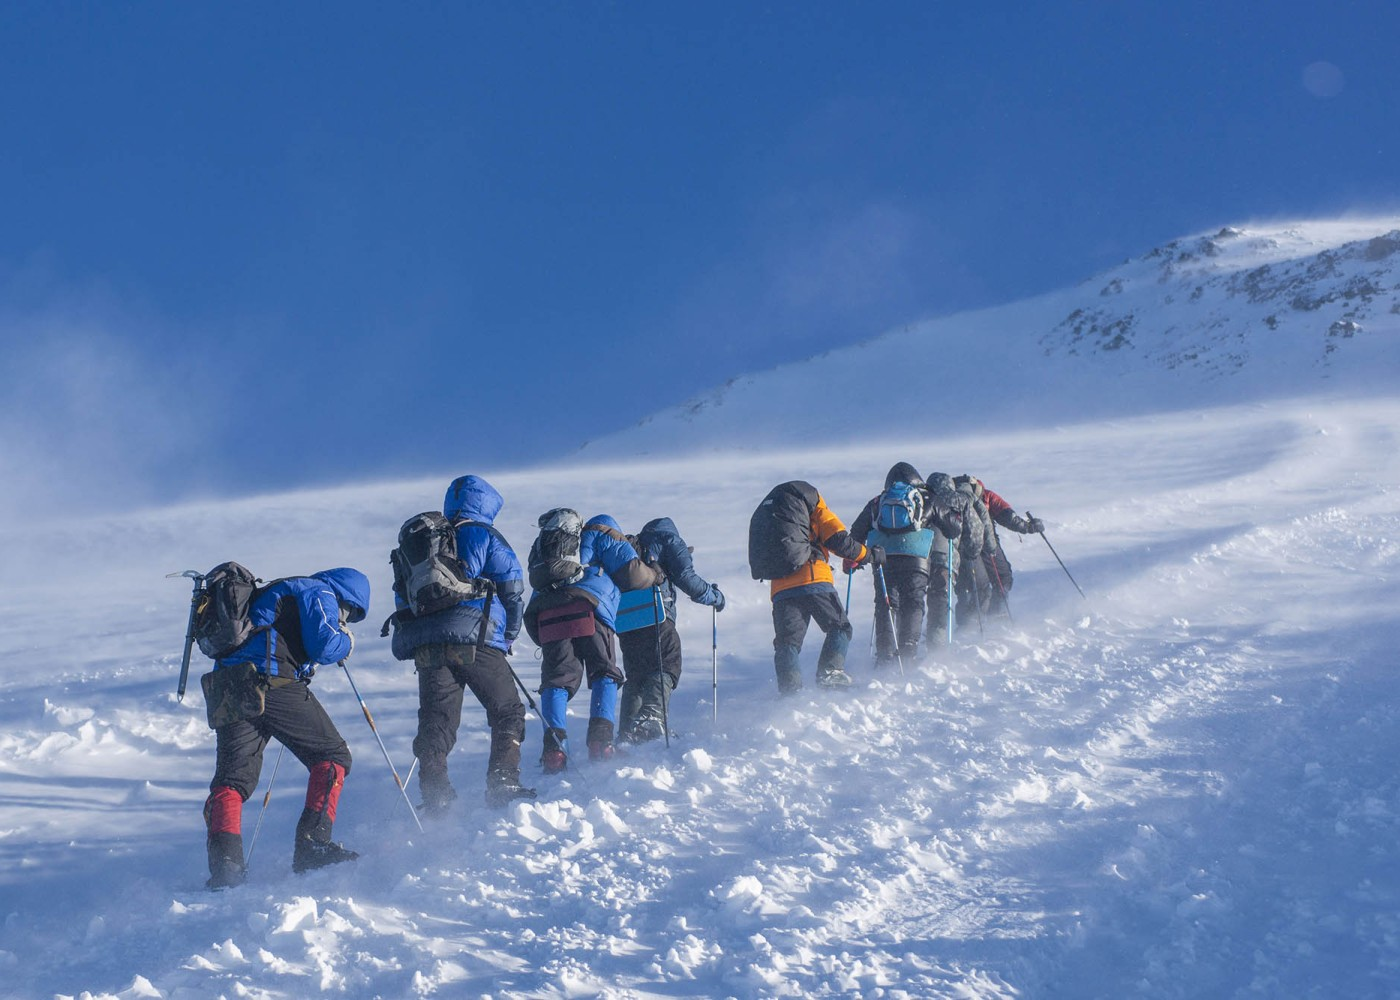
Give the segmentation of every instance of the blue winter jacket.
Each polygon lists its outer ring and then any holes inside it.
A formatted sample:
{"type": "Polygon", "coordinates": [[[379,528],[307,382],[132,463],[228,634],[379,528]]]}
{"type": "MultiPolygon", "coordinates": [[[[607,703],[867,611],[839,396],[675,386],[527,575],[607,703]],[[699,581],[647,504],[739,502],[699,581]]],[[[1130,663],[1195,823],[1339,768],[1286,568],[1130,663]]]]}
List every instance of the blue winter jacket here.
{"type": "Polygon", "coordinates": [[[718,587],[708,583],[695,572],[690,551],[671,519],[663,517],[648,522],[637,537],[643,559],[650,564],[662,568],[667,578],[661,586],[662,596],[666,616],[675,622],[677,588],[697,603],[710,606],[718,605],[720,599],[718,587]]]}
{"type": "Polygon", "coordinates": [[[609,515],[597,515],[584,524],[580,540],[580,561],[584,568],[583,578],[557,590],[533,591],[527,611],[533,617],[541,607],[568,595],[582,596],[594,605],[595,618],[610,629],[614,629],[619,598],[622,591],[638,589],[655,585],[655,575],[639,558],[635,549],[621,532],[617,522],[609,515]]]}
{"type": "MultiPolygon", "coordinates": [[[[508,649],[522,629],[524,578],[518,558],[505,538],[491,526],[505,503],[499,492],[480,476],[468,475],[457,478],[446,491],[442,513],[451,520],[467,520],[456,529],[457,552],[466,576],[486,578],[494,583],[496,594],[492,597],[486,645],[503,650],[508,649]]],[[[418,618],[396,618],[391,650],[397,660],[410,660],[419,646],[437,643],[476,645],[480,634],[481,616],[486,599],[479,598],[418,618]]],[[[404,595],[395,590],[396,607],[402,611],[408,608],[404,595]]]]}
{"type": "Polygon", "coordinates": [[[347,606],[349,622],[363,621],[370,603],[370,585],[366,576],[353,568],[335,568],[306,577],[287,578],[268,585],[251,603],[248,616],[256,631],[242,646],[216,663],[216,669],[240,663],[254,663],[259,672],[278,677],[310,678],[316,665],[335,663],[349,655],[353,641],[340,620],[341,604],[347,606]]]}

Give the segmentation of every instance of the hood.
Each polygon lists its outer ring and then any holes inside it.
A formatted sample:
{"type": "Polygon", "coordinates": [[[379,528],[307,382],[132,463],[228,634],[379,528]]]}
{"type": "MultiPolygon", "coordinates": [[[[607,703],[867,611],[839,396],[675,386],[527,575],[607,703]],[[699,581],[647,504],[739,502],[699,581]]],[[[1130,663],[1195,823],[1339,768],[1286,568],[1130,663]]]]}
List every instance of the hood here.
{"type": "Polygon", "coordinates": [[[313,578],[326,584],[335,592],[338,602],[355,610],[350,617],[351,623],[363,620],[368,610],[370,601],[370,583],[364,574],[353,568],[343,567],[323,571],[313,574],[313,578]]]}
{"type": "Polygon", "coordinates": [[[602,525],[621,533],[621,528],[617,521],[609,515],[604,514],[600,514],[592,517],[587,521],[585,527],[593,525],[602,525]]]}
{"type": "Polygon", "coordinates": [[[450,519],[464,518],[488,524],[492,523],[505,503],[496,489],[482,478],[474,475],[465,475],[455,480],[447,489],[443,505],[443,514],[450,519]]]}
{"type": "Polygon", "coordinates": [[[957,489],[951,477],[945,473],[931,473],[926,482],[928,486],[936,491],[945,492],[952,492],[957,489]]]}
{"type": "Polygon", "coordinates": [[[666,534],[679,535],[679,532],[671,519],[667,517],[661,517],[652,520],[646,523],[643,528],[641,534],[666,534]]]}
{"type": "Polygon", "coordinates": [[[913,486],[919,486],[924,485],[924,481],[918,472],[910,463],[900,462],[892,466],[885,479],[885,485],[887,489],[896,482],[903,482],[913,486]]]}

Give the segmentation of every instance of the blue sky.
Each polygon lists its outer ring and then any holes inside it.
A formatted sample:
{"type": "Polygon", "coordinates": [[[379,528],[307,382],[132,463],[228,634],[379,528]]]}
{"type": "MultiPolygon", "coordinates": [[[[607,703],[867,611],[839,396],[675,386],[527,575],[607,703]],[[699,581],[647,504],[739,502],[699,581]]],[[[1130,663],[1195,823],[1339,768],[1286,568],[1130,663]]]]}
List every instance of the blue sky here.
{"type": "MultiPolygon", "coordinates": [[[[10,4],[0,8],[0,336],[11,374],[0,393],[0,467],[13,500],[103,475],[113,504],[545,461],[734,375],[870,337],[900,323],[1058,288],[1185,232],[1251,219],[1395,207],[1400,68],[1393,51],[1400,13],[1393,3],[1194,3],[955,5],[946,3],[10,4]]],[[[936,412],[936,380],[892,372],[907,388],[907,412],[936,412]]],[[[986,369],[955,376],[995,380],[997,345],[989,343],[986,369]]],[[[842,386],[813,386],[813,406],[842,386]]]]}

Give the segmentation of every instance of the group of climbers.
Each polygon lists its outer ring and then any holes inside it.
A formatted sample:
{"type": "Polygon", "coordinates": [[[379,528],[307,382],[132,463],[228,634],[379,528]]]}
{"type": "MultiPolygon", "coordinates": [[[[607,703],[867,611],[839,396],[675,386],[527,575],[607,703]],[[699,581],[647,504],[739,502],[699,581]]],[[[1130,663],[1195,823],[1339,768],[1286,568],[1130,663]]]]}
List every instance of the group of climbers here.
{"type": "MultiPolygon", "coordinates": [[[[698,576],[687,545],[670,517],[656,517],[631,536],[607,513],[584,520],[571,508],[542,513],[525,568],[494,522],[505,502],[499,492],[480,476],[465,475],[449,485],[441,510],[405,521],[393,554],[395,611],[384,624],[394,658],[415,664],[419,701],[414,749],[423,812],[445,811],[457,796],[447,771],[468,689],[483,707],[490,733],[485,799],[491,807],[537,795],[520,781],[526,690],[508,661],[522,627],[541,650],[540,712],[545,728],[540,767],[548,775],[569,767],[567,705],[585,683],[590,691],[586,746],[590,760],[610,760],[618,743],[644,743],[667,735],[669,699],[681,677],[682,653],[676,618],[677,591],[717,612],[726,606],[719,586],[698,576]]],[[[847,574],[869,565],[875,572],[875,666],[909,662],[946,641],[951,621],[1004,608],[1013,577],[995,531],[1042,532],[1041,521],[1021,516],[973,476],[921,475],[902,461],[847,528],[807,481],[787,481],[769,492],[750,519],[749,556],[753,578],[770,581],[777,688],[784,695],[803,688],[799,654],[811,621],[824,633],[815,682],[826,689],[852,685],[844,666],[853,632],[828,559],[839,557],[847,574]]],[[[370,583],[357,569],[341,568],[275,581],[247,595],[245,626],[203,680],[211,725],[216,731],[216,767],[205,809],[211,888],[242,883],[247,869],[241,834],[242,807],[258,785],[266,744],[274,737],[309,770],[305,807],[296,831],[292,868],[300,872],[358,856],[330,838],[340,792],[351,765],[350,750],[308,685],[317,665],[343,663],[355,644],[349,625],[366,618],[370,583]]]]}

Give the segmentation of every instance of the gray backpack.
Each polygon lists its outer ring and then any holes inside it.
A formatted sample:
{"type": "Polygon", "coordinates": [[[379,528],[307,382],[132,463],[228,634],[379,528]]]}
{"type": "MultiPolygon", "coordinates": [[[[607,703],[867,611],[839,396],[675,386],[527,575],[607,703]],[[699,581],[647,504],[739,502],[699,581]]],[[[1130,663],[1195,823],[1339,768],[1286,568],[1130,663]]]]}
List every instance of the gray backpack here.
{"type": "Polygon", "coordinates": [[[538,591],[566,586],[582,579],[584,572],[580,557],[582,520],[577,512],[568,508],[555,508],[541,515],[538,520],[540,532],[531,549],[528,562],[528,575],[531,586],[538,591]]]}
{"type": "Polygon", "coordinates": [[[492,591],[488,581],[466,577],[456,547],[456,528],[465,521],[453,522],[437,511],[428,511],[414,516],[404,523],[399,532],[398,545],[391,553],[395,591],[403,596],[414,616],[428,615],[463,602],[488,596],[492,591]]]}

